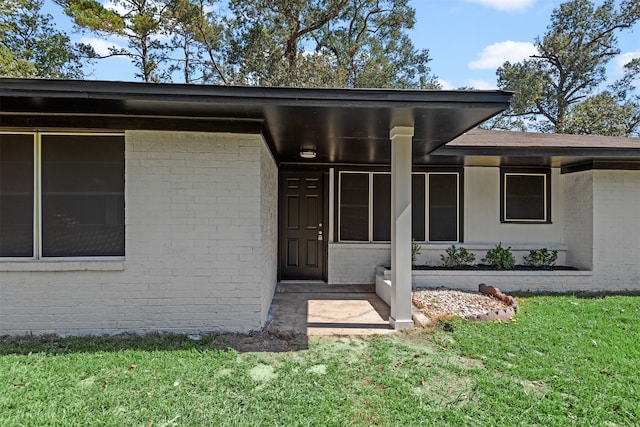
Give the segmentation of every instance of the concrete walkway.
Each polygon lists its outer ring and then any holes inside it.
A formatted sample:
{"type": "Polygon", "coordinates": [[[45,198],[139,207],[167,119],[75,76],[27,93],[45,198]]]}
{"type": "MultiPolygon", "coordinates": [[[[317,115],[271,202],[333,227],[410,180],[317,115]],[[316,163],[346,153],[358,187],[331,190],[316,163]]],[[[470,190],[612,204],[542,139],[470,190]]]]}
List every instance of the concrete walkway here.
{"type": "Polygon", "coordinates": [[[308,336],[346,335],[365,335],[390,333],[395,331],[389,326],[389,307],[375,293],[374,285],[329,285],[320,283],[279,283],[274,296],[267,324],[267,330],[272,333],[285,335],[294,334],[304,334],[308,336]]]}

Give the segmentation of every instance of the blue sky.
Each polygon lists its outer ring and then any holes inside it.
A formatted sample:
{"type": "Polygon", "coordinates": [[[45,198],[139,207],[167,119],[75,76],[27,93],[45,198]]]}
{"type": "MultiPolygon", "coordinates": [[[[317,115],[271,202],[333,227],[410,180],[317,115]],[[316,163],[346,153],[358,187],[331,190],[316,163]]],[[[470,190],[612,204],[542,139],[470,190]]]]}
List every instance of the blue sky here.
{"type": "MultiPolygon", "coordinates": [[[[542,36],[549,22],[552,11],[561,4],[561,0],[411,0],[410,4],[416,9],[417,22],[410,35],[416,47],[429,49],[432,60],[431,67],[445,89],[452,89],[464,86],[472,86],[478,89],[496,89],[495,69],[505,61],[517,62],[534,53],[533,42],[536,36],[542,36]]],[[[635,57],[640,57],[640,25],[636,25],[632,30],[619,33],[621,56],[611,63],[608,75],[612,80],[619,77],[624,63],[635,57]]],[[[134,80],[135,70],[126,58],[113,58],[97,62],[90,78],[104,80],[134,80]]],[[[89,42],[98,50],[106,51],[106,47],[121,40],[100,40],[89,34],[72,33],[68,20],[47,0],[48,11],[55,12],[57,24],[64,29],[66,25],[74,40],[89,42]]]]}

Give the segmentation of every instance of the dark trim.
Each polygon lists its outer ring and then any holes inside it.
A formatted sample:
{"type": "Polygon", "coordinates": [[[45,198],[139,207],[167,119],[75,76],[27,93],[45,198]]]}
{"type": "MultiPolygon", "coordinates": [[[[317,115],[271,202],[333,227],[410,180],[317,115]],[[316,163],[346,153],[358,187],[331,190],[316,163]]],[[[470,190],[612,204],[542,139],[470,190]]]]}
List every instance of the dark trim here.
{"type": "Polygon", "coordinates": [[[323,227],[324,231],[323,254],[324,259],[323,264],[323,269],[322,276],[325,283],[328,283],[328,270],[329,258],[328,254],[329,238],[328,234],[329,226],[329,171],[327,170],[322,171],[323,189],[324,204],[323,213],[323,227]]]}
{"type": "Polygon", "coordinates": [[[485,156],[508,157],[557,157],[561,156],[582,157],[636,157],[640,156],[640,145],[636,148],[587,147],[533,147],[529,146],[525,147],[479,147],[457,146],[445,146],[436,149],[430,154],[434,156],[485,156]]]}
{"type": "MultiPolygon", "coordinates": [[[[351,243],[349,242],[339,242],[340,190],[340,172],[381,173],[391,173],[390,166],[386,165],[353,165],[349,166],[341,165],[332,165],[334,172],[334,229],[333,242],[338,243],[351,243]]],[[[458,224],[458,243],[464,242],[464,218],[465,214],[464,207],[464,166],[442,166],[438,165],[434,166],[418,165],[413,164],[412,174],[443,173],[456,173],[458,176],[458,189],[459,193],[458,202],[459,213],[458,224]]],[[[384,241],[362,241],[357,243],[388,243],[384,241]]],[[[427,199],[425,199],[425,213],[428,208],[427,199]]],[[[425,233],[428,234],[428,224],[426,224],[425,233]]],[[[435,243],[427,240],[426,243],[435,243]]],[[[427,192],[429,187],[424,187],[427,192]]],[[[549,178],[546,182],[550,182],[549,178]]]]}
{"type": "Polygon", "coordinates": [[[126,116],[80,115],[50,115],[28,114],[9,114],[0,116],[0,126],[31,129],[56,128],[79,129],[95,128],[115,130],[147,130],[180,131],[225,132],[234,133],[257,134],[263,133],[263,120],[257,120],[213,118],[169,117],[126,116]]]}
{"type": "Polygon", "coordinates": [[[500,199],[500,222],[507,224],[551,224],[552,220],[551,213],[552,213],[551,204],[552,201],[551,192],[552,187],[551,182],[551,168],[526,168],[500,167],[500,191],[499,195],[500,199]],[[546,220],[510,220],[505,218],[505,174],[540,174],[546,176],[546,220]]]}
{"type": "Polygon", "coordinates": [[[504,103],[507,107],[513,96],[512,92],[495,90],[491,91],[398,90],[394,89],[346,89],[234,86],[173,84],[162,83],[154,84],[136,82],[121,82],[89,80],[1,79],[0,80],[0,96],[27,97],[38,96],[79,99],[151,100],[160,99],[164,101],[199,101],[225,103],[258,103],[262,105],[315,106],[333,106],[344,107],[357,106],[364,101],[376,103],[376,107],[400,107],[408,105],[423,104],[427,97],[429,102],[464,105],[470,103],[480,106],[486,103],[489,108],[495,107],[494,103],[504,103]]]}
{"type": "Polygon", "coordinates": [[[465,198],[464,185],[464,179],[465,175],[463,166],[459,170],[458,179],[459,177],[459,212],[460,210],[459,218],[458,231],[459,243],[464,243],[464,223],[465,211],[464,206],[465,208],[464,202],[465,198]]]}
{"type": "Polygon", "coordinates": [[[640,161],[628,161],[622,160],[618,161],[614,160],[591,160],[564,166],[561,169],[561,174],[567,174],[590,170],[640,170],[640,161]]]}

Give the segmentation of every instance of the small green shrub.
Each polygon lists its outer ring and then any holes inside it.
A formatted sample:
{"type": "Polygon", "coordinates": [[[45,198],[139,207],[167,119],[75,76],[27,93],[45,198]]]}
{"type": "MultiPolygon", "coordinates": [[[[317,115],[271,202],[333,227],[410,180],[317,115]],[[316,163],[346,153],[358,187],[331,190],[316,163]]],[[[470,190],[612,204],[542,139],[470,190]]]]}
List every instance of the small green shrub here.
{"type": "Polygon", "coordinates": [[[457,247],[454,245],[446,249],[446,256],[441,254],[441,260],[444,266],[448,267],[467,266],[471,266],[475,265],[476,257],[475,255],[469,252],[463,247],[457,247]]]}
{"type": "Polygon", "coordinates": [[[415,263],[417,260],[417,255],[421,253],[421,245],[415,243],[415,239],[412,239],[411,250],[411,255],[412,263],[415,263]]]}
{"type": "Polygon", "coordinates": [[[494,248],[489,250],[486,255],[483,261],[499,269],[513,269],[515,266],[515,259],[511,251],[511,247],[505,248],[501,247],[501,242],[494,248]]]}
{"type": "Polygon", "coordinates": [[[525,265],[529,266],[546,268],[550,268],[554,266],[558,256],[558,250],[553,250],[549,251],[546,247],[538,250],[530,250],[529,255],[524,257],[524,261],[525,265]]]}

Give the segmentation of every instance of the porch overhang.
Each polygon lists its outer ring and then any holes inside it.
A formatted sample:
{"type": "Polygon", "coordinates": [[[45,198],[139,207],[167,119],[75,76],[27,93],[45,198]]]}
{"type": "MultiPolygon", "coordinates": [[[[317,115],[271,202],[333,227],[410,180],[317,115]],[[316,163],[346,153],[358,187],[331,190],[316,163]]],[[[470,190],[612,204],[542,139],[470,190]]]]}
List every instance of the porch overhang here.
{"type": "Polygon", "coordinates": [[[262,134],[278,164],[333,165],[340,164],[391,165],[392,181],[392,264],[394,271],[391,323],[397,330],[411,326],[411,165],[428,164],[431,152],[508,107],[513,93],[498,91],[454,91],[375,89],[314,89],[204,86],[93,81],[68,81],[0,79],[0,127],[27,130],[158,130],[228,132],[262,134]],[[303,148],[315,152],[313,159],[302,159],[300,153],[303,148]]]}
{"type": "Polygon", "coordinates": [[[0,79],[0,126],[24,129],[124,129],[209,131],[247,133],[263,133],[278,163],[345,164],[390,164],[389,130],[396,126],[413,126],[412,158],[415,164],[427,163],[429,153],[508,107],[513,93],[500,91],[456,91],[377,89],[322,89],[246,87],[95,81],[0,79]],[[316,158],[309,160],[302,159],[299,152],[303,148],[316,150],[316,158]]]}

